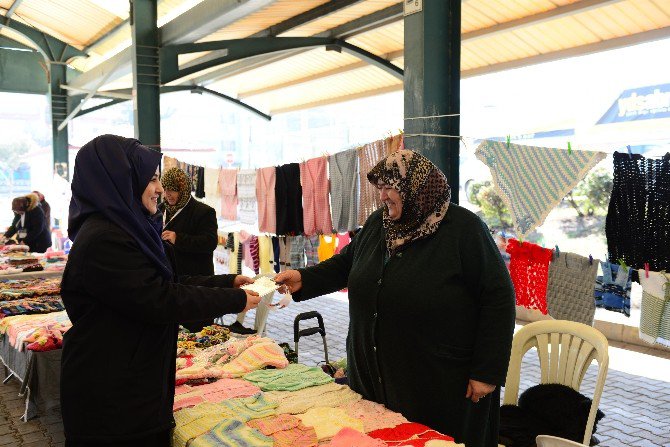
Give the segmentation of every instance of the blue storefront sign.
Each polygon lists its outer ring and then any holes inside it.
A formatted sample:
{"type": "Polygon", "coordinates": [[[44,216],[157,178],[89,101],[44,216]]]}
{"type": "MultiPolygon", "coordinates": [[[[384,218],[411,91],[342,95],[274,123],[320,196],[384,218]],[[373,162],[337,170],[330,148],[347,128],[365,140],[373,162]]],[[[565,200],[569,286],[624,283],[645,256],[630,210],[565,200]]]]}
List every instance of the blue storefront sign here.
{"type": "Polygon", "coordinates": [[[652,86],[625,90],[596,124],[603,124],[670,117],[670,84],[663,84],[652,86]]]}

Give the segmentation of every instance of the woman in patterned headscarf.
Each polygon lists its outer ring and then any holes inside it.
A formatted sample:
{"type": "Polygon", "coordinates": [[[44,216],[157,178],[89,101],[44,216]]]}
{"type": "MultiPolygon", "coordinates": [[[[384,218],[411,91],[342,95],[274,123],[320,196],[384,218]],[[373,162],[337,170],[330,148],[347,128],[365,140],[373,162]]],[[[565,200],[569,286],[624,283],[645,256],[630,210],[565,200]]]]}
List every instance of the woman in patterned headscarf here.
{"type": "Polygon", "coordinates": [[[473,447],[497,446],[500,388],[506,378],[515,318],[514,294],[510,277],[487,227],[475,214],[450,202],[450,188],[443,173],[425,157],[411,150],[398,150],[379,162],[369,173],[368,178],[379,190],[384,207],[372,213],[361,230],[341,253],[313,267],[280,273],[275,279],[291,290],[295,301],[302,301],[348,287],[350,320],[347,342],[347,369],[350,386],[366,398],[383,404],[413,421],[425,424],[473,447]]]}

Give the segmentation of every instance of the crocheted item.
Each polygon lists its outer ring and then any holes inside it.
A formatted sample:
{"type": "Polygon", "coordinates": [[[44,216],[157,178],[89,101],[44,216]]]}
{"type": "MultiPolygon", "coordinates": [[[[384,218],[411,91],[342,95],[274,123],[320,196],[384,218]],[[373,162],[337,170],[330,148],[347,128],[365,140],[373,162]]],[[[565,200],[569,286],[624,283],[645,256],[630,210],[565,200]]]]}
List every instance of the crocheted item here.
{"type": "Polygon", "coordinates": [[[324,445],[331,447],[386,447],[385,443],[379,440],[372,438],[349,427],[345,427],[338,432],[336,434],[332,439],[331,442],[324,445]]]}
{"type": "Polygon", "coordinates": [[[501,141],[483,140],[476,150],[476,157],[490,168],[497,191],[510,210],[517,236],[525,237],[544,221],[546,217],[592,168],[607,155],[602,152],[578,151],[511,144],[501,141]]]}
{"type": "Polygon", "coordinates": [[[300,183],[300,168],[298,163],[289,163],[276,167],[275,197],[276,207],[276,234],[281,235],[289,235],[302,233],[304,224],[303,219],[302,193],[302,187],[300,183]]]}
{"type": "Polygon", "coordinates": [[[386,149],[384,140],[379,140],[358,148],[359,172],[359,195],[358,226],[362,226],[370,215],[377,209],[382,206],[377,189],[367,179],[367,175],[380,160],[386,156],[386,149]]]}
{"type": "Polygon", "coordinates": [[[317,436],[314,428],[305,426],[299,418],[289,414],[279,414],[281,415],[261,419],[257,419],[247,422],[248,426],[257,430],[265,435],[273,438],[275,447],[309,447],[316,446],[318,442],[317,436]]]}
{"type": "Polygon", "coordinates": [[[419,447],[449,445],[462,445],[453,443],[453,438],[435,431],[424,425],[416,423],[405,423],[389,429],[384,429],[378,430],[368,433],[369,437],[382,440],[389,446],[412,446],[419,447]],[[444,443],[438,443],[434,441],[441,441],[444,443]]]}
{"type": "Polygon", "coordinates": [[[173,405],[173,412],[180,410],[184,408],[192,407],[205,402],[204,398],[196,391],[192,392],[183,394],[182,395],[176,396],[173,405]]]}
{"type": "Polygon", "coordinates": [[[511,255],[510,268],[510,273],[514,286],[516,298],[516,304],[531,309],[536,309],[547,315],[547,303],[546,299],[549,263],[552,257],[553,251],[528,242],[522,243],[515,239],[510,239],[506,251],[511,255]]]}
{"type": "Polygon", "coordinates": [[[226,399],[218,404],[222,413],[238,419],[242,419],[246,421],[275,415],[275,410],[277,403],[268,401],[262,392],[249,397],[243,398],[226,399]]]}
{"type": "Polygon", "coordinates": [[[306,239],[305,236],[298,235],[291,237],[287,237],[290,241],[289,260],[291,269],[303,268],[306,266],[305,253],[305,243],[306,239]]]}
{"type": "Polygon", "coordinates": [[[237,220],[237,206],[238,202],[237,193],[237,169],[221,169],[219,176],[219,188],[221,195],[221,215],[225,220],[237,220]]]}
{"type": "Polygon", "coordinates": [[[670,276],[660,272],[648,272],[649,278],[643,268],[639,272],[640,284],[643,288],[643,292],[641,304],[641,317],[639,329],[641,339],[650,344],[658,343],[668,345],[670,340],[670,319],[663,320],[663,316],[665,308],[670,306],[670,276]],[[660,336],[661,341],[658,340],[660,336]]]}
{"type": "Polygon", "coordinates": [[[332,382],[334,380],[319,367],[310,367],[300,364],[289,364],[286,368],[282,369],[266,370],[255,371],[244,375],[244,379],[258,385],[264,391],[296,391],[305,388],[321,385],[332,382]]]}
{"type": "Polygon", "coordinates": [[[247,426],[241,421],[234,419],[226,419],[216,425],[212,430],[194,439],[189,443],[189,447],[273,447],[273,439],[247,426]]]}
{"type": "Polygon", "coordinates": [[[363,425],[362,421],[348,416],[345,411],[340,408],[317,407],[309,409],[306,413],[297,416],[305,425],[314,427],[317,437],[319,441],[331,438],[339,431],[344,428],[348,427],[363,433],[363,425]]]}
{"type": "Polygon", "coordinates": [[[242,289],[249,290],[256,292],[262,297],[269,294],[274,293],[279,287],[273,280],[267,277],[258,277],[254,282],[254,283],[241,286],[242,289]]]}
{"type": "Polygon", "coordinates": [[[275,411],[279,414],[285,413],[296,414],[304,413],[312,408],[319,407],[336,407],[361,399],[361,395],[357,394],[347,386],[341,385],[334,383],[328,383],[328,384],[307,388],[297,391],[274,391],[266,392],[265,395],[268,400],[280,404],[275,411]]]}
{"type": "Polygon", "coordinates": [[[386,408],[381,404],[367,400],[362,399],[357,401],[348,403],[339,407],[345,411],[350,416],[363,422],[365,433],[384,428],[391,428],[409,421],[401,414],[391,411],[386,408]]]}
{"type": "Polygon", "coordinates": [[[274,274],[274,257],[272,243],[270,236],[264,236],[260,235],[262,236],[258,236],[259,252],[259,269],[261,274],[274,274]]]}
{"type": "Polygon", "coordinates": [[[332,155],[329,159],[330,195],[332,210],[332,223],[335,230],[340,232],[353,230],[357,228],[359,191],[358,190],[358,156],[355,148],[332,155]]]}
{"type": "Polygon", "coordinates": [[[276,233],[276,201],[275,197],[276,181],[276,167],[265,167],[257,170],[256,185],[256,194],[258,202],[258,227],[260,232],[269,233],[276,233]]]}
{"type": "Polygon", "coordinates": [[[305,239],[305,249],[306,265],[307,267],[315,265],[319,263],[319,257],[318,252],[320,236],[318,235],[314,235],[305,239]]]}
{"type": "Polygon", "coordinates": [[[300,178],[302,186],[303,220],[304,234],[310,236],[315,234],[328,233],[332,232],[333,228],[331,220],[329,193],[328,166],[328,159],[324,157],[317,157],[319,158],[310,159],[300,164],[300,178]]]}
{"type": "Polygon", "coordinates": [[[613,156],[614,164],[613,186],[606,221],[606,231],[609,259],[613,261],[624,260],[627,265],[637,269],[644,268],[644,263],[649,263],[651,271],[670,271],[670,154],[666,154],[662,159],[649,159],[637,154],[631,155],[615,152],[613,156]]]}
{"type": "Polygon", "coordinates": [[[632,268],[624,268],[616,264],[605,262],[601,262],[601,268],[604,275],[596,277],[596,285],[594,293],[596,306],[609,310],[622,313],[629,317],[630,315],[630,301],[632,268]]]}
{"type": "Polygon", "coordinates": [[[547,304],[548,314],[555,319],[575,321],[592,326],[595,312],[594,292],[595,282],[599,261],[589,259],[573,253],[560,252],[560,254],[555,254],[554,259],[549,266],[547,294],[547,304]]]}
{"type": "Polygon", "coordinates": [[[221,402],[227,399],[249,397],[260,393],[260,388],[244,380],[236,379],[221,379],[214,382],[192,387],[187,386],[177,387],[182,389],[175,391],[175,399],[173,411],[198,404],[204,402],[221,402]]]}
{"type": "Polygon", "coordinates": [[[237,176],[237,187],[239,206],[239,219],[241,223],[248,224],[256,224],[258,217],[256,191],[256,170],[251,169],[239,170],[237,176]]]}
{"type": "Polygon", "coordinates": [[[288,365],[288,361],[284,355],[282,348],[269,339],[265,339],[270,341],[264,342],[260,342],[253,344],[228,363],[221,367],[221,377],[230,378],[240,377],[247,373],[269,366],[277,368],[284,368],[288,365]]]}

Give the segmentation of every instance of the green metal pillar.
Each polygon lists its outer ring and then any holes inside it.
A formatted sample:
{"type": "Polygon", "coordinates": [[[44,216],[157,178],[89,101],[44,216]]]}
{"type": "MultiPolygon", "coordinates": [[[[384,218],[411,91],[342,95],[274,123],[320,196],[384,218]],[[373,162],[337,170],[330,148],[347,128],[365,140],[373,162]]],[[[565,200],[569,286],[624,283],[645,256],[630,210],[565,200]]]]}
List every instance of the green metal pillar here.
{"type": "Polygon", "coordinates": [[[153,147],[160,150],[160,96],[159,73],[159,34],[157,24],[157,0],[131,0],[130,18],[132,33],[132,46],[134,121],[135,137],[145,145],[153,147]]]}
{"type": "Polygon", "coordinates": [[[460,131],[459,121],[460,97],[461,0],[405,0],[404,37],[404,104],[405,148],[416,150],[430,159],[445,173],[452,188],[452,202],[458,203],[459,179],[459,139],[435,135],[458,136],[460,131]],[[439,115],[453,115],[457,116],[435,117],[439,115]],[[418,117],[431,117],[427,118],[410,119],[418,117]]]}
{"type": "Polygon", "coordinates": [[[66,117],[68,113],[68,101],[67,92],[60,86],[66,83],[66,72],[67,66],[61,62],[49,61],[49,90],[51,110],[52,128],[53,163],[55,172],[65,179],[69,179],[68,156],[68,126],[58,131],[58,127],[66,117]]]}

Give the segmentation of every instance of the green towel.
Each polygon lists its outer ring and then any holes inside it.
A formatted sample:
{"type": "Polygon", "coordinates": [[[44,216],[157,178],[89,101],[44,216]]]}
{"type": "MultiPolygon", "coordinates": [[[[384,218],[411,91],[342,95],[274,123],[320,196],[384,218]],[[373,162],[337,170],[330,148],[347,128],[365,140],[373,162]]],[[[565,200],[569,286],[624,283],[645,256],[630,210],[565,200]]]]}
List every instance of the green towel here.
{"type": "Polygon", "coordinates": [[[296,391],[305,388],[331,383],[334,379],[324,372],[318,367],[310,367],[300,364],[289,364],[286,368],[280,369],[274,369],[258,370],[244,375],[243,378],[257,385],[264,391],[296,391]]]}

